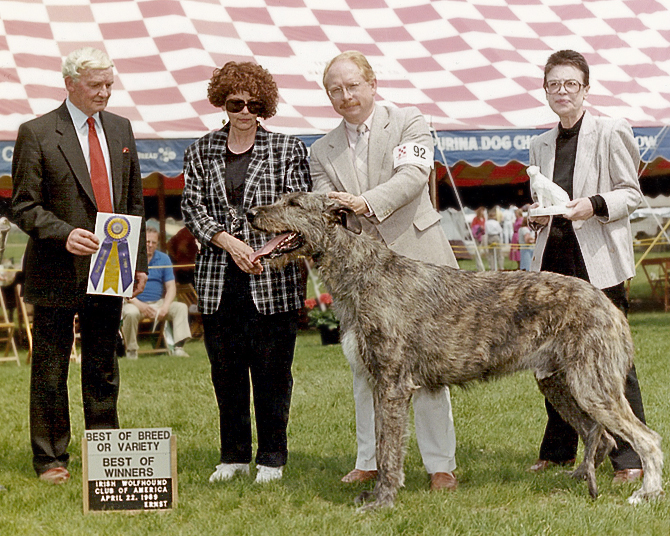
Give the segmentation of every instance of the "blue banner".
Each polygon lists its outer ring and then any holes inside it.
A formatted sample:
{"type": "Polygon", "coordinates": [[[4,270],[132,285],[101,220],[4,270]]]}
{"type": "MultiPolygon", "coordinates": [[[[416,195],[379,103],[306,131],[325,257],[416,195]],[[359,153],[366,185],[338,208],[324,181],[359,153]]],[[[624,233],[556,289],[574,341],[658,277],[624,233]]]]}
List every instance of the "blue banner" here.
{"type": "MultiPolygon", "coordinates": [[[[438,141],[435,147],[435,160],[450,165],[462,161],[477,167],[487,160],[501,166],[515,160],[524,164],[528,164],[530,140],[545,131],[537,129],[510,129],[508,130],[479,130],[441,131],[437,132],[438,141]]],[[[136,141],[142,176],[157,172],[169,177],[177,176],[183,172],[183,152],[195,139],[175,139],[153,140],[140,139],[136,141]]],[[[633,128],[637,143],[644,161],[649,162],[659,157],[670,161],[670,129],[666,127],[633,128]]],[[[0,141],[0,175],[10,175],[14,141],[0,141]]],[[[297,136],[309,147],[320,135],[297,136]]]]}

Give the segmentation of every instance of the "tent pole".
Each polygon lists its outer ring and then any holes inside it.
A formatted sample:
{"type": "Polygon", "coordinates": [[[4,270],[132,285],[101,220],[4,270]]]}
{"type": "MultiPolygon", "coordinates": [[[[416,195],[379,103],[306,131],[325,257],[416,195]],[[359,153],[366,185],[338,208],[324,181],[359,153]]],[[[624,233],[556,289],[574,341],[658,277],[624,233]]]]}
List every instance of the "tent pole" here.
{"type": "MultiPolygon", "coordinates": [[[[434,139],[434,144],[439,150],[446,169],[462,215],[464,216],[464,207],[459,193],[449,167],[445,154],[439,144],[439,140],[437,135],[437,131],[432,126],[429,128],[434,139]]],[[[484,265],[482,260],[477,242],[472,233],[472,230],[466,221],[466,227],[470,237],[474,245],[475,254],[478,271],[485,271],[484,265]]]]}

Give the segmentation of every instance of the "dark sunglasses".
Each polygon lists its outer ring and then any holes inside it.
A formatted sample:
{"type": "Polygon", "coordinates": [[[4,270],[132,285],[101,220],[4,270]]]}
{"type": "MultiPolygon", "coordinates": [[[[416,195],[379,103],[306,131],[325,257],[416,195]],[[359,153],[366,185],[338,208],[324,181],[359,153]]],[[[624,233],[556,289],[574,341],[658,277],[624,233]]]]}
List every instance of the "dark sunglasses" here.
{"type": "Polygon", "coordinates": [[[239,99],[231,99],[226,101],[225,107],[228,112],[234,113],[238,113],[242,111],[246,107],[249,113],[256,115],[263,113],[264,106],[262,102],[254,100],[246,101],[239,99]]]}

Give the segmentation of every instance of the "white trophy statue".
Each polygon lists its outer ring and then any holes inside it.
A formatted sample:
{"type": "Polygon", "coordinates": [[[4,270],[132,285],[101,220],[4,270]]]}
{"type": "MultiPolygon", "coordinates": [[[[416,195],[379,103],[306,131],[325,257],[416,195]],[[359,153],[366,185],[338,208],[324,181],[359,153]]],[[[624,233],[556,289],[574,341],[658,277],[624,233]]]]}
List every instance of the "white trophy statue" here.
{"type": "Polygon", "coordinates": [[[562,215],[567,212],[566,203],[570,200],[568,193],[559,186],[542,174],[537,166],[529,166],[526,171],[530,179],[530,187],[540,206],[528,212],[531,217],[539,216],[562,215]]]}

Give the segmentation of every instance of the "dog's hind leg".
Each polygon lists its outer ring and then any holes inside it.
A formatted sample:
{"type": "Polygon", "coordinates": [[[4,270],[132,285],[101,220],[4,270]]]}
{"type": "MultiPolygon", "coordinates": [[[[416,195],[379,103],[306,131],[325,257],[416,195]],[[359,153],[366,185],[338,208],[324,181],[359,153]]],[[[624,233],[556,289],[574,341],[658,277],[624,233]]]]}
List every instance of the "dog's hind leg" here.
{"type": "Polygon", "coordinates": [[[405,441],[411,395],[411,390],[396,386],[381,380],[373,385],[375,413],[376,451],[378,474],[376,484],[373,493],[365,493],[357,498],[357,505],[374,495],[374,501],[359,507],[359,512],[377,509],[381,507],[392,507],[399,487],[404,483],[403,463],[405,452],[405,441]]]}
{"type": "Polygon", "coordinates": [[[540,389],[565,421],[569,423],[578,433],[584,442],[585,450],[583,461],[572,473],[573,478],[586,480],[590,496],[597,499],[597,486],[595,478],[595,468],[599,466],[615,445],[614,439],[604,428],[579,407],[571,392],[564,373],[556,373],[551,376],[537,381],[540,389]]]}
{"type": "Polygon", "coordinates": [[[611,400],[609,405],[598,404],[593,413],[609,430],[629,443],[640,457],[644,473],[642,487],[634,492],[628,500],[632,504],[637,504],[662,497],[664,493],[662,487],[662,477],[663,455],[661,448],[661,439],[659,435],[644,424],[636,417],[622,393],[617,400],[611,400]]]}

